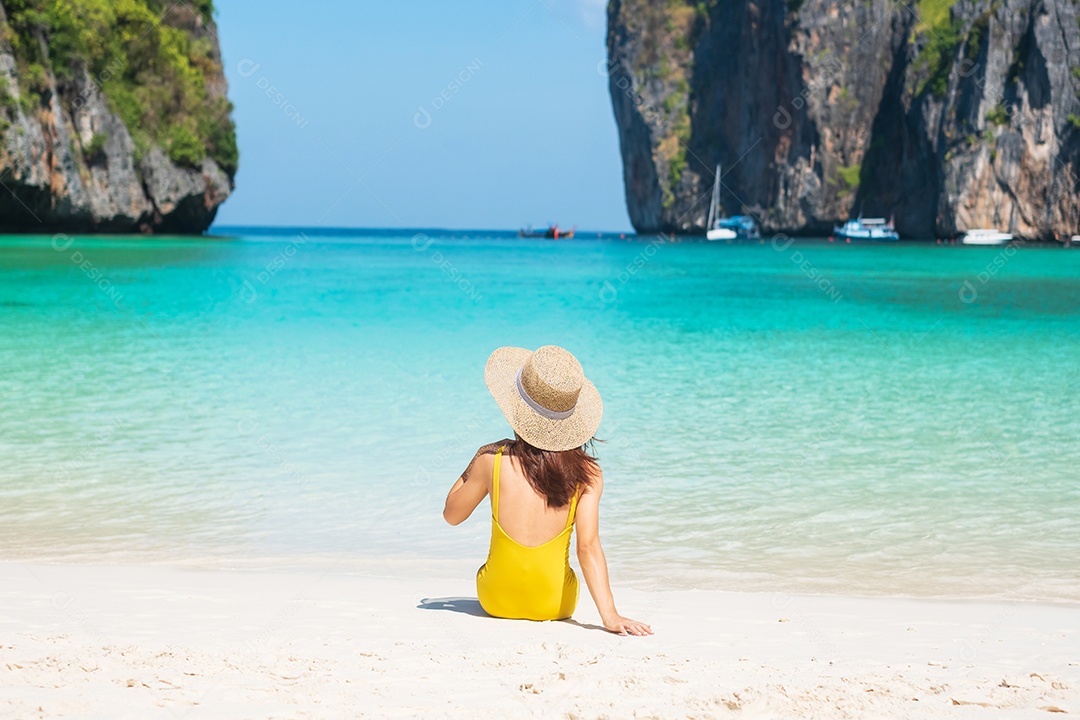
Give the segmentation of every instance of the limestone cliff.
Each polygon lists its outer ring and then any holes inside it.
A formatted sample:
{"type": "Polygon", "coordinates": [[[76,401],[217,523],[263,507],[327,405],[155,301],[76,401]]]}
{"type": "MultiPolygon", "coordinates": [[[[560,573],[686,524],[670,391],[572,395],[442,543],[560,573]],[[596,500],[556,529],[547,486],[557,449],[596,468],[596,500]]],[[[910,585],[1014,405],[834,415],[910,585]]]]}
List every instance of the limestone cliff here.
{"type": "Polygon", "coordinates": [[[0,232],[155,232],[200,233],[210,225],[220,204],[230,195],[237,164],[235,136],[210,1],[171,3],[146,0],[3,0],[0,4],[0,198],[0,232]]]}
{"type": "Polygon", "coordinates": [[[821,234],[851,215],[894,215],[900,233],[914,237],[946,236],[973,227],[999,227],[1028,238],[1048,239],[1080,232],[1080,25],[1073,0],[901,0],[713,0],[689,5],[682,1],[612,0],[608,8],[609,85],[619,130],[629,215],[638,231],[699,232],[704,228],[715,164],[722,164],[722,202],[727,213],[752,212],[768,231],[821,234]]]}

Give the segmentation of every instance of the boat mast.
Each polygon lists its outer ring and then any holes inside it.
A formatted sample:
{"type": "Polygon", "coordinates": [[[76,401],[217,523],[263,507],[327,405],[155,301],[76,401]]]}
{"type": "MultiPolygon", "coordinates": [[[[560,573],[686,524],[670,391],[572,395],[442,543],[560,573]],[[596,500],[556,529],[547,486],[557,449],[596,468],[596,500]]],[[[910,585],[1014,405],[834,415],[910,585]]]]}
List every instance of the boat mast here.
{"type": "Polygon", "coordinates": [[[718,216],[720,189],[720,183],[721,167],[719,163],[716,166],[716,170],[712,195],[706,229],[713,229],[716,220],[718,216]]]}

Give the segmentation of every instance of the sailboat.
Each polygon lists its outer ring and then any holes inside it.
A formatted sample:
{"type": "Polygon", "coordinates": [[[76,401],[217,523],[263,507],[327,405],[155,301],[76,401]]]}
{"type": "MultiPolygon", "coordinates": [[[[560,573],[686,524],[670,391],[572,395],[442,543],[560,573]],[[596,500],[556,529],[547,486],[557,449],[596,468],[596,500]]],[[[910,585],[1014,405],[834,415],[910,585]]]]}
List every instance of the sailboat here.
{"type": "Polygon", "coordinates": [[[721,167],[717,164],[712,196],[706,227],[706,238],[711,241],[735,239],[738,235],[736,229],[722,226],[719,214],[720,201],[721,167]]]}

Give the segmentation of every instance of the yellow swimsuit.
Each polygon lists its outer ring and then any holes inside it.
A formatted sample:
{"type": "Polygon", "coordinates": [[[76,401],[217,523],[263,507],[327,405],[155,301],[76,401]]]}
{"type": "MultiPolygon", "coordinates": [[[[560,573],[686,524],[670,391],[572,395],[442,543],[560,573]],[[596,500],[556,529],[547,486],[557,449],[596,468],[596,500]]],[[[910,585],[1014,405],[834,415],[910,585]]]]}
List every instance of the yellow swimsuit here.
{"type": "Polygon", "coordinates": [[[498,523],[499,475],[503,448],[499,448],[495,458],[491,492],[492,524],[491,544],[487,561],[478,571],[476,581],[479,603],[488,614],[497,617],[536,620],[556,620],[570,617],[575,609],[579,590],[577,577],[569,564],[569,548],[576,508],[577,492],[571,500],[566,526],[560,534],[546,543],[532,547],[523,546],[509,537],[498,523]]]}

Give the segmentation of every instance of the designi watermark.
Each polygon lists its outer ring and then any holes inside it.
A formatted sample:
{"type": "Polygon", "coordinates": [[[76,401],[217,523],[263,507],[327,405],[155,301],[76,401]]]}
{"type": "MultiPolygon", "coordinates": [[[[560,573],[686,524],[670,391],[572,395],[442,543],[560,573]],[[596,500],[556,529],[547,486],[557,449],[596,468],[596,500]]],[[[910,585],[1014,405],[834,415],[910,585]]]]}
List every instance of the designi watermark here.
{"type": "Polygon", "coordinates": [[[978,286],[970,280],[965,280],[958,293],[959,300],[966,304],[973,304],[978,299],[978,288],[983,286],[993,279],[1020,247],[1025,245],[1024,240],[1016,240],[996,254],[986,266],[975,276],[978,286]]]}
{"type": "Polygon", "coordinates": [[[429,253],[431,261],[461,290],[475,303],[479,303],[483,296],[469,279],[465,277],[449,258],[445,257],[438,249],[429,249],[434,240],[425,233],[420,232],[415,234],[412,239],[412,246],[419,253],[429,253]]]}
{"type": "MultiPolygon", "coordinates": [[[[829,298],[835,303],[839,303],[844,297],[828,277],[797,249],[790,252],[789,258],[803,273],[809,279],[829,298]]],[[[794,239],[780,232],[772,238],[771,243],[775,251],[786,252],[793,243],[794,239]]]]}
{"type": "Polygon", "coordinates": [[[437,112],[443,108],[449,100],[462,90],[463,86],[470,81],[483,66],[483,61],[479,58],[475,58],[463,69],[432,99],[428,105],[420,104],[413,118],[414,126],[422,130],[428,129],[433,123],[433,112],[437,112]]]}
{"type": "Polygon", "coordinates": [[[598,292],[600,300],[606,304],[614,303],[618,296],[619,289],[625,285],[631,278],[649,262],[656,253],[660,245],[666,242],[663,236],[658,236],[644,248],[615,276],[616,283],[606,279],[598,292]]]}
{"type": "MultiPolygon", "coordinates": [[[[301,232],[297,237],[271,259],[255,277],[260,287],[265,287],[277,273],[281,271],[286,265],[297,253],[300,246],[305,245],[309,239],[305,233],[301,232]]],[[[240,291],[240,299],[244,302],[250,304],[255,302],[259,296],[258,288],[252,281],[245,279],[240,291]]]]}
{"type": "MultiPolygon", "coordinates": [[[[260,75],[255,84],[270,100],[273,104],[279,108],[286,117],[294,121],[297,127],[303,129],[308,123],[308,119],[301,114],[294,104],[264,75],[260,75]]],[[[237,63],[236,70],[240,77],[249,78],[255,75],[261,67],[261,64],[246,58],[237,63]]]]}
{"type": "Polygon", "coordinates": [[[61,253],[67,253],[70,261],[79,268],[90,281],[94,284],[119,308],[123,300],[123,294],[115,284],[88,258],[79,250],[73,250],[68,253],[75,239],[61,232],[52,237],[51,243],[54,250],[61,253]]]}

